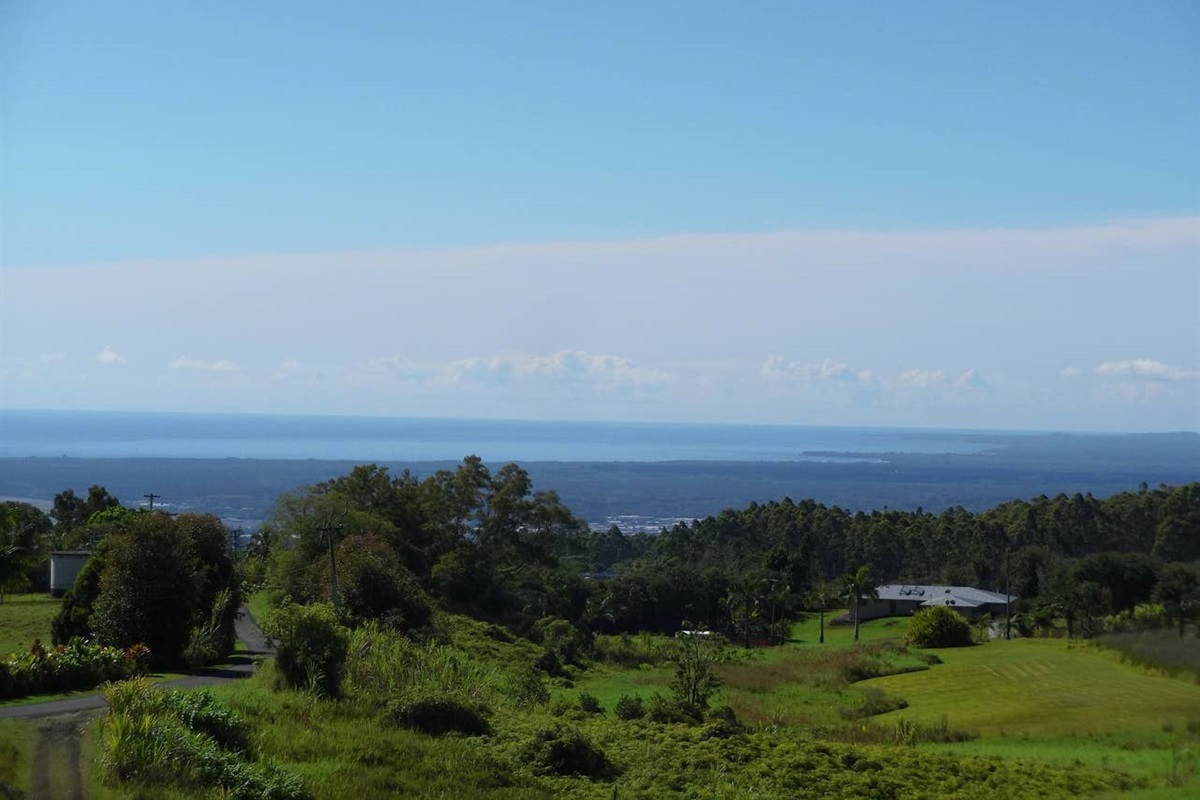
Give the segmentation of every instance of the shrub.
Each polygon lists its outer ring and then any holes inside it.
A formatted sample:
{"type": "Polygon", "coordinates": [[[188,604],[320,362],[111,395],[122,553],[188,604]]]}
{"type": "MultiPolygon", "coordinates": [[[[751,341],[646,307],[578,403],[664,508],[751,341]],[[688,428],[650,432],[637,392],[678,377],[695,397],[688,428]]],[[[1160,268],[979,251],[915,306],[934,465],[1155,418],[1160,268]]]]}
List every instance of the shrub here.
{"type": "Polygon", "coordinates": [[[285,604],[274,611],[265,621],[264,630],[277,642],[276,663],[287,684],[294,688],[309,688],[324,696],[336,696],[348,648],[348,631],[337,621],[332,607],[326,604],[316,604],[305,606],[285,604]]]}
{"type": "Polygon", "coordinates": [[[640,696],[622,695],[617,701],[614,707],[614,713],[619,719],[626,720],[642,719],[646,713],[644,702],[640,696]]]}
{"type": "Polygon", "coordinates": [[[936,606],[915,612],[910,622],[906,634],[906,641],[911,645],[924,648],[938,648],[967,646],[972,644],[972,633],[970,625],[962,615],[946,606],[936,606]]]}
{"type": "Polygon", "coordinates": [[[598,698],[586,692],[581,692],[579,696],[579,706],[581,710],[588,714],[603,714],[604,710],[598,698]]]}
{"type": "Polygon", "coordinates": [[[542,705],[548,702],[550,696],[549,691],[544,682],[539,671],[531,668],[517,674],[512,680],[511,694],[514,700],[520,705],[542,705]]]}
{"type": "Polygon", "coordinates": [[[0,663],[0,698],[15,698],[35,694],[92,688],[106,681],[120,680],[144,672],[149,659],[149,650],[140,644],[125,649],[103,646],[76,638],[67,643],[48,650],[36,640],[28,652],[14,653],[0,663]]]}
{"type": "Polygon", "coordinates": [[[483,735],[490,732],[490,727],[484,716],[486,709],[456,694],[438,694],[436,695],[401,699],[389,704],[386,715],[389,722],[397,726],[435,736],[453,733],[468,735],[483,735]]]}
{"type": "Polygon", "coordinates": [[[534,624],[534,639],[543,645],[548,653],[552,653],[557,659],[558,663],[564,665],[568,664],[581,665],[585,651],[589,648],[584,636],[567,620],[547,616],[534,624]]]}
{"type": "Polygon", "coordinates": [[[649,700],[646,716],[649,721],[662,724],[674,723],[678,724],[695,725],[703,721],[703,710],[700,706],[676,699],[667,698],[656,693],[649,700]]]}
{"type": "Polygon", "coordinates": [[[578,730],[565,725],[557,724],[552,727],[539,730],[525,748],[525,756],[539,774],[548,775],[605,777],[612,769],[604,752],[589,742],[578,730]]]}
{"type": "Polygon", "coordinates": [[[533,665],[536,669],[543,672],[552,677],[562,676],[564,673],[561,662],[556,653],[552,650],[546,649],[534,660],[533,665]]]}
{"type": "Polygon", "coordinates": [[[703,728],[702,737],[707,739],[716,738],[727,738],[743,731],[743,727],[736,717],[734,710],[730,706],[726,705],[710,710],[706,715],[706,723],[703,728]]]}

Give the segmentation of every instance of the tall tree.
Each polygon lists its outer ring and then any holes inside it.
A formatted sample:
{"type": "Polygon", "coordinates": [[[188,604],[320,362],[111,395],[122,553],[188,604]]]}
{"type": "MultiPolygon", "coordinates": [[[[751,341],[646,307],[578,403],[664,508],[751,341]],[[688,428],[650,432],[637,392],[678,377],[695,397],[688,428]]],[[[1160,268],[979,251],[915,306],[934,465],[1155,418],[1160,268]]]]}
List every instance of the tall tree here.
{"type": "Polygon", "coordinates": [[[860,605],[863,600],[878,600],[878,595],[870,574],[869,568],[861,565],[856,571],[846,574],[842,580],[844,595],[851,604],[854,628],[854,640],[858,642],[860,633],[860,605]]]}
{"type": "Polygon", "coordinates": [[[815,608],[819,614],[819,643],[823,644],[825,640],[825,613],[841,596],[834,587],[827,583],[822,582],[813,588],[809,596],[809,603],[811,608],[815,608]]]}

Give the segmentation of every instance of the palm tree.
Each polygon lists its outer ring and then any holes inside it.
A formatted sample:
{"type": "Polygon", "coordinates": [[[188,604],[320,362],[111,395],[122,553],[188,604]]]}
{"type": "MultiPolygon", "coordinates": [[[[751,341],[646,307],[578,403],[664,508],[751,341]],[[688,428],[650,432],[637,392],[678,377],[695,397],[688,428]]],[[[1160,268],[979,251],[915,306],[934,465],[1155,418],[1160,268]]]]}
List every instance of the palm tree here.
{"type": "Polygon", "coordinates": [[[823,644],[825,640],[825,621],[824,616],[825,612],[840,596],[833,586],[827,583],[821,583],[813,589],[809,597],[809,603],[818,610],[820,623],[819,643],[823,644]]]}
{"type": "Polygon", "coordinates": [[[854,640],[858,642],[860,629],[859,611],[861,600],[878,600],[878,595],[869,573],[869,568],[861,565],[855,572],[846,574],[842,579],[844,594],[851,604],[854,624],[854,640]]]}

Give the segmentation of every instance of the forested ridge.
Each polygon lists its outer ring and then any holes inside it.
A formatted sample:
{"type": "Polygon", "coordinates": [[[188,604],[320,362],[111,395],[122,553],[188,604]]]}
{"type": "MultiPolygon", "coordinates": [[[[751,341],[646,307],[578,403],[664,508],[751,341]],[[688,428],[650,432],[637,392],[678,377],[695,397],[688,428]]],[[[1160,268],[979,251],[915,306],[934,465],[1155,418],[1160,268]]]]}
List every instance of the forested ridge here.
{"type": "MultiPolygon", "coordinates": [[[[788,498],[730,510],[650,534],[590,529],[551,491],[535,490],[529,472],[514,463],[492,470],[475,456],[421,480],[406,470],[396,475],[377,465],[359,465],[340,477],[284,494],[242,558],[249,580],[300,603],[333,598],[328,553],[337,561],[341,594],[357,599],[364,616],[386,615],[406,606],[415,592],[447,608],[527,632],[539,618],[561,618],[587,632],[674,631],[685,621],[730,631],[752,606],[755,634],[768,637],[770,626],[818,605],[813,598],[841,585],[842,577],[864,567],[875,584],[896,582],[968,585],[1017,595],[1026,614],[1045,607],[1061,614],[1079,607],[1090,619],[1115,614],[1150,600],[1167,567],[1200,561],[1200,483],[1142,488],[1101,499],[1086,493],[1012,500],[979,513],[956,507],[936,513],[920,510],[849,511],[838,506],[788,498]]],[[[45,588],[47,551],[101,541],[114,527],[116,498],[94,485],[85,499],[68,490],[57,495],[52,519],[24,503],[5,503],[3,580],[9,588],[45,588]]]]}
{"type": "MultiPolygon", "coordinates": [[[[978,514],[957,507],[940,512],[885,510],[858,513],[808,500],[756,503],[650,534],[590,529],[551,491],[535,491],[527,471],[512,463],[493,472],[480,460],[471,456],[454,469],[444,469],[421,481],[407,471],[395,476],[375,464],[356,467],[347,475],[283,496],[259,535],[248,562],[263,582],[299,603],[329,598],[328,535],[340,537],[334,556],[358,564],[368,552],[388,585],[417,584],[443,607],[528,633],[539,619],[560,618],[584,632],[674,632],[687,623],[765,639],[776,637],[790,618],[845,594],[845,576],[864,569],[874,585],[896,581],[974,586],[1018,595],[1025,615],[1062,615],[1086,632],[1090,622],[1152,600],[1164,577],[1183,581],[1185,595],[1195,584],[1195,569],[1182,566],[1200,559],[1200,484],[1140,489],[1101,499],[1081,494],[1013,500],[978,514]]],[[[1181,613],[1194,613],[1194,606],[1176,604],[1181,613]]]]}

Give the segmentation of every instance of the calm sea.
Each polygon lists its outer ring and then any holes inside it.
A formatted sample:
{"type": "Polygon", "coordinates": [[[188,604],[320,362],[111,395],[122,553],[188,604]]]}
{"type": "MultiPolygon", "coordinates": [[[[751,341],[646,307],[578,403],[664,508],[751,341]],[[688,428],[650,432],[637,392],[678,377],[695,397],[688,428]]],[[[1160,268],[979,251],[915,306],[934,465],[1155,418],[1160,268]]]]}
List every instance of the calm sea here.
{"type": "Polygon", "coordinates": [[[1012,433],[908,429],[784,426],[433,419],[364,417],[40,411],[0,410],[0,457],[210,458],[301,459],[416,462],[460,459],[470,453],[489,461],[732,461],[867,460],[881,453],[962,454],[992,448],[1012,433]]]}

